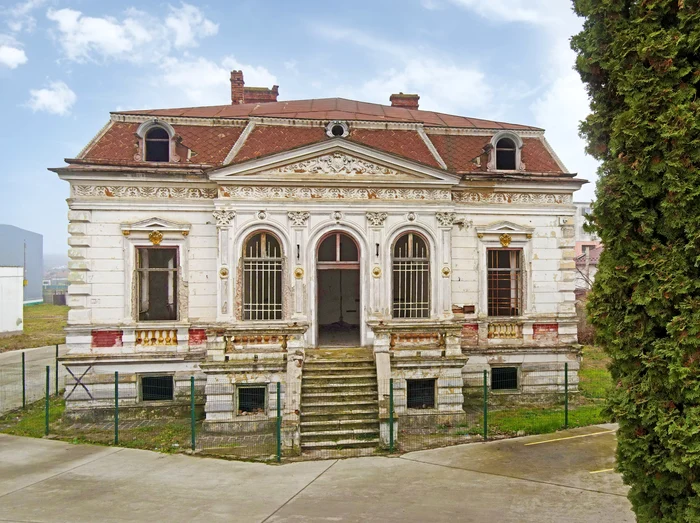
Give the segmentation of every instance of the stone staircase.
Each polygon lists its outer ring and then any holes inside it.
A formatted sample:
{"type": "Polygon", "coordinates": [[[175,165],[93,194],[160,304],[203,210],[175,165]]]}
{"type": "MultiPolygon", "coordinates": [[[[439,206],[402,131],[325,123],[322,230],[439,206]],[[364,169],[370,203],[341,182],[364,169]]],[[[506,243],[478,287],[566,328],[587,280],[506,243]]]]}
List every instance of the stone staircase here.
{"type": "Polygon", "coordinates": [[[379,416],[376,368],[371,353],[357,350],[349,355],[346,350],[326,351],[308,351],[302,375],[301,416],[301,449],[303,454],[316,454],[329,456],[366,455],[373,453],[379,446],[379,416]]]}

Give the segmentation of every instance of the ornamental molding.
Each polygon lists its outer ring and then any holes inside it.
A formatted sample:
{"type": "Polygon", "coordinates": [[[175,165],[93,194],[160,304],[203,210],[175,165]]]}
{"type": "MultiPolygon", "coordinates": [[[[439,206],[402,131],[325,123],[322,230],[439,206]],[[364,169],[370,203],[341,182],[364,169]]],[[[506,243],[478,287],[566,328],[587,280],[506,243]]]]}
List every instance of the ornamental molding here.
{"type": "Polygon", "coordinates": [[[334,152],[299,162],[281,166],[265,171],[264,174],[314,174],[334,176],[338,175],[349,176],[369,175],[378,176],[399,176],[405,174],[397,170],[362,159],[339,152],[334,152]]]}
{"type": "Polygon", "coordinates": [[[133,233],[144,232],[162,231],[163,232],[180,232],[184,237],[188,235],[191,228],[191,224],[175,222],[157,217],[153,217],[148,219],[133,223],[122,223],[120,228],[124,236],[128,236],[133,233]]]}
{"type": "Polygon", "coordinates": [[[124,186],[104,186],[82,185],[72,185],[73,197],[97,197],[120,198],[139,198],[162,199],[213,199],[217,197],[217,190],[213,188],[168,187],[124,186]]]}
{"type": "Polygon", "coordinates": [[[216,223],[217,227],[226,227],[230,226],[232,222],[236,215],[235,211],[227,210],[217,210],[212,212],[212,216],[216,219],[216,223]]]}
{"type": "Polygon", "coordinates": [[[403,200],[422,201],[439,201],[443,202],[451,200],[451,191],[447,189],[358,188],[299,187],[231,186],[221,186],[219,194],[221,198],[240,200],[311,200],[315,201],[332,200],[370,200],[393,201],[403,200]]]}
{"type": "Polygon", "coordinates": [[[299,226],[297,227],[305,226],[310,216],[310,213],[306,211],[289,211],[287,214],[288,217],[293,226],[299,226]]]}
{"type": "Polygon", "coordinates": [[[531,193],[517,193],[461,191],[452,193],[453,200],[458,203],[485,204],[527,204],[550,205],[556,205],[569,204],[573,202],[573,198],[571,194],[531,193]]]}
{"type": "Polygon", "coordinates": [[[436,217],[438,222],[441,227],[452,227],[456,219],[456,214],[453,212],[437,212],[436,217]]]}
{"type": "Polygon", "coordinates": [[[388,216],[387,212],[367,212],[366,217],[370,225],[374,227],[382,227],[388,216]]]}

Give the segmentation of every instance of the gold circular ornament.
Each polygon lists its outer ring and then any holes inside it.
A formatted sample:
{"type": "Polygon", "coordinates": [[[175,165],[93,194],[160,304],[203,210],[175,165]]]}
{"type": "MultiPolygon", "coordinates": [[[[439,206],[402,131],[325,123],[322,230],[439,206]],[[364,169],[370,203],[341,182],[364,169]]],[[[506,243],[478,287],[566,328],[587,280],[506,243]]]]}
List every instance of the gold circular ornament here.
{"type": "Polygon", "coordinates": [[[378,278],[381,276],[381,269],[379,266],[375,266],[372,270],[372,273],[373,277],[378,278]]]}
{"type": "Polygon", "coordinates": [[[442,275],[445,277],[449,277],[451,273],[451,269],[448,267],[446,266],[442,268],[442,275]]]}
{"type": "Polygon", "coordinates": [[[162,242],[163,236],[162,232],[155,230],[157,231],[152,231],[149,235],[149,239],[153,245],[158,245],[162,242]]]}
{"type": "Polygon", "coordinates": [[[221,267],[219,274],[221,278],[227,278],[229,275],[229,271],[227,267],[221,267]]]}
{"type": "Polygon", "coordinates": [[[295,277],[298,279],[299,279],[303,278],[304,272],[303,268],[299,267],[297,267],[294,272],[295,277]]]}

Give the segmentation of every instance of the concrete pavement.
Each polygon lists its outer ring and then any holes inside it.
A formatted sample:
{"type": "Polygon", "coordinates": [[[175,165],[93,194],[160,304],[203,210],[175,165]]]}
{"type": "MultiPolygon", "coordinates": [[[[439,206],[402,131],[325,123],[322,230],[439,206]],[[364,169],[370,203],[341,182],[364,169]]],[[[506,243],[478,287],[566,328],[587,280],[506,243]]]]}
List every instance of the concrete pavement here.
{"type": "MultiPolygon", "coordinates": [[[[25,352],[25,370],[27,402],[29,403],[43,399],[45,392],[45,366],[50,365],[50,386],[52,395],[55,390],[55,346],[50,346],[5,352],[0,354],[0,414],[22,406],[22,388],[21,353],[25,352]]],[[[62,389],[66,372],[65,368],[59,364],[59,389],[62,389]]],[[[59,355],[62,356],[67,352],[66,345],[59,345],[59,355]]]]}
{"type": "Polygon", "coordinates": [[[615,440],[614,427],[596,426],[548,435],[416,452],[393,458],[378,457],[294,463],[280,466],[227,461],[109,447],[77,446],[55,441],[31,439],[0,435],[0,521],[33,521],[109,522],[165,520],[172,521],[396,521],[595,522],[600,521],[631,522],[635,521],[619,476],[609,469],[613,467],[615,440]]]}

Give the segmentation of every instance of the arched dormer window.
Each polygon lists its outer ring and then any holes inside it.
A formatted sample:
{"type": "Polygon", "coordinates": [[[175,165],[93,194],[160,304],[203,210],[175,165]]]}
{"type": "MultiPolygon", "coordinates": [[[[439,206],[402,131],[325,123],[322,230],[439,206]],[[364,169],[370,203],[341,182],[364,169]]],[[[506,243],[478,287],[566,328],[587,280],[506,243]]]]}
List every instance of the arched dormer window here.
{"type": "Polygon", "coordinates": [[[170,134],[162,127],[158,126],[154,126],[147,131],[145,137],[145,160],[151,162],[166,162],[170,161],[170,134]]]}
{"type": "Polygon", "coordinates": [[[525,166],[521,162],[521,152],[523,145],[523,141],[517,134],[510,132],[500,132],[493,137],[490,143],[491,147],[491,152],[488,167],[489,171],[523,171],[525,166]]]}
{"type": "Polygon", "coordinates": [[[499,140],[496,145],[496,170],[516,170],[516,157],[517,149],[514,141],[511,138],[505,137],[499,140]]]}

